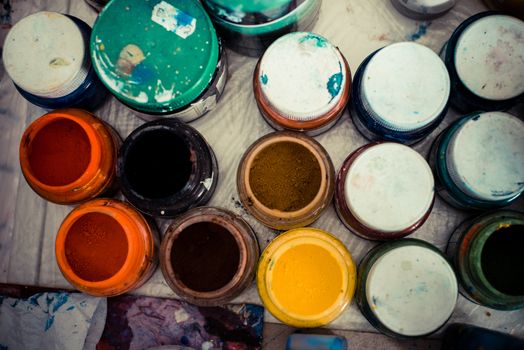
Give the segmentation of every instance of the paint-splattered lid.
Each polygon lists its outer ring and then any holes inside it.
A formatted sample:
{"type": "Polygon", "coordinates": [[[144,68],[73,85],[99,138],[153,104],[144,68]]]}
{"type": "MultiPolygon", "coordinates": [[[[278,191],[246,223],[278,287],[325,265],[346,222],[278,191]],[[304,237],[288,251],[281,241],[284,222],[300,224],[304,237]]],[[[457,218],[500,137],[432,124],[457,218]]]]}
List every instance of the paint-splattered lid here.
{"type": "Polygon", "coordinates": [[[115,96],[125,103],[142,112],[159,113],[168,112],[188,106],[207,88],[214,75],[219,57],[219,49],[218,38],[209,18],[197,0],[114,0],[109,3],[100,14],[94,26],[91,38],[91,54],[95,70],[103,82],[115,96]]]}
{"type": "Polygon", "coordinates": [[[301,121],[312,120],[322,116],[333,109],[343,96],[343,89],[348,79],[344,61],[339,51],[324,38],[316,34],[303,32],[297,32],[283,36],[272,44],[261,58],[259,73],[259,79],[262,93],[272,107],[288,119],[301,121]]]}
{"type": "Polygon", "coordinates": [[[239,23],[248,20],[255,20],[255,18],[245,18],[248,17],[258,17],[258,21],[263,22],[278,18],[286,14],[293,0],[204,0],[205,3],[214,11],[217,16],[235,23],[239,23]],[[258,12],[259,16],[252,16],[252,14],[256,14],[258,12]]]}

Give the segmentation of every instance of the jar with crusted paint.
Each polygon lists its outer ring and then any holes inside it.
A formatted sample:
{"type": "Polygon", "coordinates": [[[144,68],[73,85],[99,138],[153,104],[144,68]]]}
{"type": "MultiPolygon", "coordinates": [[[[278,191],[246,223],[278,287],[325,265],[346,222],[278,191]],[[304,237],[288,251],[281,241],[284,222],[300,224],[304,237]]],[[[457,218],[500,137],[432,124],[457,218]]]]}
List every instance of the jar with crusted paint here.
{"type": "Polygon", "coordinates": [[[274,128],[278,130],[284,129],[303,132],[311,136],[317,135],[328,130],[339,120],[349,99],[351,80],[351,74],[348,63],[340,51],[322,36],[307,32],[298,32],[288,34],[280,38],[271,45],[259,61],[255,70],[253,81],[254,93],[259,110],[266,121],[274,128]]]}
{"type": "Polygon", "coordinates": [[[391,0],[391,2],[398,11],[404,15],[417,20],[430,20],[442,16],[454,7],[457,1],[455,0],[391,0]]]}
{"type": "Polygon", "coordinates": [[[153,1],[131,0],[115,0],[106,5],[95,22],[91,39],[91,57],[97,74],[109,90],[116,98],[135,111],[138,116],[146,120],[151,120],[168,117],[188,122],[198,118],[214,108],[219,100],[227,79],[227,68],[226,57],[211,21],[198,0],[157,0],[153,1]]]}

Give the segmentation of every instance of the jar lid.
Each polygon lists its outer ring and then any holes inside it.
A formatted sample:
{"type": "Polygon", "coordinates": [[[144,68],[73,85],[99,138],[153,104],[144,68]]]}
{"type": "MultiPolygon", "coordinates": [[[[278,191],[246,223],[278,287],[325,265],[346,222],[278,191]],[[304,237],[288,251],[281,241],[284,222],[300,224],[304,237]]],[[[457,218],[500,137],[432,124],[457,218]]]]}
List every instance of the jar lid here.
{"type": "Polygon", "coordinates": [[[455,307],[458,294],[458,287],[456,278],[452,268],[443,256],[434,250],[409,241],[388,251],[377,259],[370,268],[365,283],[365,290],[366,300],[373,314],[385,327],[398,334],[405,336],[420,336],[428,334],[440,328],[450,317],[455,307]]]}
{"type": "Polygon", "coordinates": [[[61,97],[70,93],[80,86],[87,75],[90,66],[89,59],[85,59],[87,43],[80,29],[70,17],[57,13],[44,11],[27,16],[14,25],[8,33],[4,43],[3,60],[7,72],[15,84],[29,93],[42,97],[61,97]]]}
{"type": "Polygon", "coordinates": [[[393,0],[393,4],[397,7],[407,10],[411,14],[415,14],[421,17],[430,17],[441,14],[451,9],[455,4],[457,0],[393,0]]]}
{"type": "Polygon", "coordinates": [[[198,1],[192,0],[143,1],[139,0],[114,0],[106,5],[95,23],[91,39],[91,55],[95,69],[102,81],[115,96],[130,106],[142,112],[159,113],[169,112],[189,105],[207,88],[213,77],[218,63],[219,55],[218,38],[209,18],[198,1]]]}
{"type": "Polygon", "coordinates": [[[451,138],[446,153],[446,164],[452,180],[463,192],[477,199],[489,201],[499,201],[513,198],[524,191],[524,122],[510,114],[502,112],[486,112],[472,117],[457,130],[451,138]]]}
{"type": "Polygon", "coordinates": [[[218,16],[235,23],[241,23],[247,21],[261,23],[267,22],[280,17],[286,14],[288,9],[294,1],[290,0],[204,0],[207,5],[213,8],[218,16]],[[258,12],[257,19],[251,20],[247,17],[251,17],[258,12]]]}
{"type": "Polygon", "coordinates": [[[437,54],[425,46],[411,42],[402,42],[387,46],[375,53],[365,68],[361,81],[361,97],[365,108],[372,118],[384,126],[397,131],[413,131],[425,127],[437,119],[446,108],[450,92],[450,78],[444,63],[437,54]]]}
{"type": "Polygon", "coordinates": [[[281,37],[270,46],[262,57],[260,62],[259,77],[262,94],[276,110],[290,120],[305,121],[313,120],[323,116],[334,108],[342,97],[347,77],[344,60],[340,52],[323,37],[316,34],[305,32],[296,32],[281,37]]]}
{"type": "Polygon", "coordinates": [[[465,28],[459,37],[455,48],[454,63],[458,76],[464,85],[473,93],[482,98],[499,101],[513,98],[524,93],[524,60],[523,56],[524,48],[524,22],[514,17],[503,15],[489,15],[478,19],[465,28]]]}
{"type": "Polygon", "coordinates": [[[409,147],[401,144],[393,143],[382,143],[377,145],[370,147],[356,158],[351,165],[346,176],[344,192],[345,199],[351,212],[360,223],[372,229],[384,232],[394,232],[403,231],[421,220],[430,209],[434,199],[434,179],[431,169],[425,159],[418,153],[409,147]]]}

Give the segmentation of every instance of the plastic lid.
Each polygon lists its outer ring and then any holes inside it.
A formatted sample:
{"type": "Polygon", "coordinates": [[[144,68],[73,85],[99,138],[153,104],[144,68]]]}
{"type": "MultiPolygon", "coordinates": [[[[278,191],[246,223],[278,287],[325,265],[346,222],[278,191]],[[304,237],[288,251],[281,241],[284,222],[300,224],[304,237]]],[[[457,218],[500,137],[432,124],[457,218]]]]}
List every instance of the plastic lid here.
{"type": "Polygon", "coordinates": [[[106,5],[95,23],[91,39],[91,55],[95,69],[102,81],[116,97],[139,111],[157,113],[168,112],[185,107],[195,100],[208,86],[214,75],[219,57],[219,49],[217,36],[209,18],[198,1],[190,0],[145,1],[141,0],[114,0],[106,5]]]}
{"type": "Polygon", "coordinates": [[[410,147],[395,143],[383,143],[369,148],[357,157],[350,166],[345,181],[345,199],[351,212],[359,222],[370,228],[384,232],[398,232],[406,229],[421,220],[430,208],[434,197],[434,181],[432,171],[424,158],[410,147]]]}
{"type": "Polygon", "coordinates": [[[438,118],[445,108],[449,99],[450,87],[450,78],[445,65],[438,55],[425,46],[411,42],[402,42],[387,46],[379,51],[371,58],[364,71],[361,82],[361,97],[367,111],[381,124],[394,130],[403,131],[413,131],[426,126],[438,118]]]}
{"type": "Polygon", "coordinates": [[[457,42],[454,61],[458,75],[463,84],[473,93],[482,98],[493,100],[504,100],[512,98],[524,93],[524,22],[516,18],[503,15],[491,15],[479,19],[469,25],[460,36],[457,42]]]}
{"type": "Polygon", "coordinates": [[[323,37],[316,34],[303,32],[297,32],[283,36],[272,44],[267,50],[263,56],[260,63],[259,77],[261,89],[264,96],[268,101],[279,113],[292,120],[305,121],[319,118],[334,108],[342,97],[346,80],[345,63],[339,51],[323,37]]]}
{"type": "Polygon", "coordinates": [[[480,200],[497,201],[513,198],[524,191],[524,122],[510,114],[502,112],[487,112],[474,117],[461,126],[451,138],[446,154],[446,161],[452,181],[465,193],[480,200]]]}
{"type": "Polygon", "coordinates": [[[440,14],[447,11],[452,8],[455,4],[457,0],[394,0],[395,4],[422,15],[431,15],[440,14]]]}
{"type": "Polygon", "coordinates": [[[397,247],[389,251],[376,260],[368,273],[366,283],[366,299],[373,313],[381,323],[389,329],[399,334],[407,336],[418,336],[427,334],[436,330],[445,323],[452,313],[456,304],[458,292],[457,280],[451,267],[444,257],[431,249],[415,245],[397,247]]]}
{"type": "Polygon", "coordinates": [[[38,12],[24,18],[12,27],[8,34],[4,43],[3,60],[7,72],[16,85],[30,93],[42,97],[62,97],[75,90],[85,80],[89,66],[89,60],[84,60],[87,45],[80,29],[71,19],[64,15],[53,12],[38,12]]]}

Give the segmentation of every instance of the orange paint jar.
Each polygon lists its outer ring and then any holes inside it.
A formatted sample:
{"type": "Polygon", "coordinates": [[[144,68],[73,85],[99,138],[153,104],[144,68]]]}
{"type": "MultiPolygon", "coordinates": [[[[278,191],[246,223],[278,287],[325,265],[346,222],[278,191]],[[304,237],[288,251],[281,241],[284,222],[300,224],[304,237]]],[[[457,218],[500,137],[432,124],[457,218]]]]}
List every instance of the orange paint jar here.
{"type": "Polygon", "coordinates": [[[45,199],[60,204],[70,204],[82,202],[98,196],[112,189],[115,182],[115,168],[117,153],[121,140],[118,134],[110,126],[87,111],[76,109],[63,109],[51,112],[39,118],[29,125],[22,137],[20,145],[20,162],[23,174],[29,184],[35,192],[45,199]]]}
{"type": "Polygon", "coordinates": [[[77,289],[87,294],[108,297],[122,294],[137,288],[147,281],[153,274],[158,264],[158,249],[159,243],[156,229],[154,224],[149,224],[141,214],[129,205],[121,201],[110,199],[96,199],[78,206],[65,218],[58,232],[55,244],[55,250],[57,263],[64,277],[77,289]]]}

